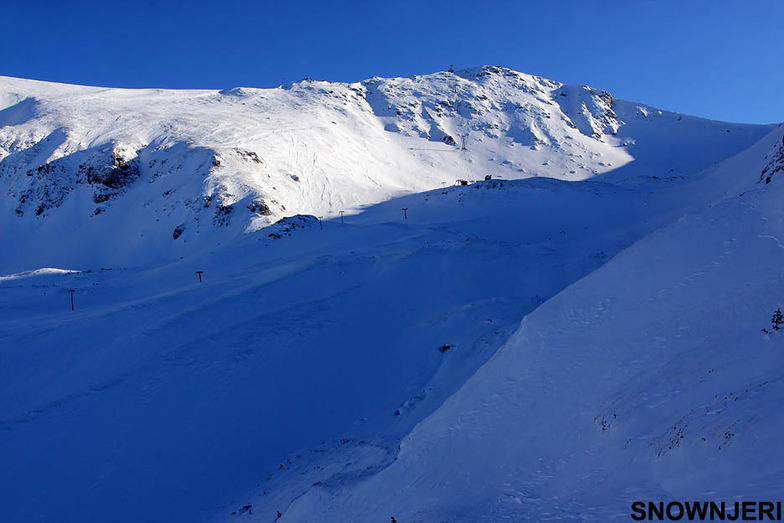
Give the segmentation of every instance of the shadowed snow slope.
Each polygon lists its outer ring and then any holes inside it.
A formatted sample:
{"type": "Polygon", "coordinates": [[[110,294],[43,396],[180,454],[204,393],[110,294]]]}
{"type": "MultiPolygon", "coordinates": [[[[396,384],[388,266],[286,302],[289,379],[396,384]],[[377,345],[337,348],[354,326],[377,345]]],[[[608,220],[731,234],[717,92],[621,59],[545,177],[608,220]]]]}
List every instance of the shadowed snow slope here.
{"type": "Polygon", "coordinates": [[[780,300],[783,228],[779,172],[781,128],[713,122],[612,99],[608,92],[554,82],[493,66],[459,72],[346,84],[306,81],[272,90],[179,91],[102,89],[0,78],[0,234],[7,248],[0,260],[0,519],[4,521],[188,521],[252,519],[260,521],[452,521],[628,518],[628,502],[639,497],[779,495],[774,438],[781,428],[774,398],[781,394],[780,337],[759,332],[780,300]],[[455,188],[455,179],[482,180],[455,188]]]}
{"type": "MultiPolygon", "coordinates": [[[[572,285],[529,314],[512,337],[466,384],[403,439],[396,461],[373,476],[339,488],[317,485],[293,502],[280,521],[426,521],[574,520],[629,521],[633,500],[777,500],[783,495],[780,436],[784,426],[779,400],[784,392],[784,339],[778,330],[765,334],[772,311],[784,301],[784,213],[780,204],[784,191],[781,183],[758,184],[764,154],[782,142],[779,130],[745,154],[722,165],[708,178],[715,182],[732,180],[734,192],[635,243],[601,268],[572,285]]],[[[264,503],[255,510],[271,512],[264,503]]]]}

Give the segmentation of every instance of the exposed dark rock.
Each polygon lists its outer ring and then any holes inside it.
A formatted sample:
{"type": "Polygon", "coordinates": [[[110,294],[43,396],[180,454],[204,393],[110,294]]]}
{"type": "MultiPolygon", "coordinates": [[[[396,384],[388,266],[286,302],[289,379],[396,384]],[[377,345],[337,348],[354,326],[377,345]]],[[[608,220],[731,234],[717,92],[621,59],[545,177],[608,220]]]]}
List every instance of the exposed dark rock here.
{"type": "Polygon", "coordinates": [[[253,151],[238,149],[234,149],[237,153],[243,160],[253,162],[258,164],[262,164],[263,162],[255,152],[253,151]]]}
{"type": "Polygon", "coordinates": [[[114,155],[111,163],[97,166],[87,165],[80,165],[78,173],[80,177],[87,183],[95,185],[101,185],[113,189],[124,189],[140,177],[140,169],[136,160],[127,161],[121,157],[114,155]]]}
{"type": "Polygon", "coordinates": [[[267,216],[271,215],[272,213],[269,207],[264,200],[260,198],[256,198],[251,201],[246,207],[252,212],[267,216]]]}
{"type": "Polygon", "coordinates": [[[220,203],[216,207],[213,221],[215,225],[223,227],[228,226],[230,222],[231,216],[234,210],[234,206],[220,203]]]}
{"type": "Polygon", "coordinates": [[[766,159],[769,159],[768,163],[763,169],[760,175],[760,181],[764,180],[766,184],[770,183],[772,180],[774,175],[779,172],[784,170],[784,137],[781,144],[777,144],[773,151],[767,155],[766,159]]]}

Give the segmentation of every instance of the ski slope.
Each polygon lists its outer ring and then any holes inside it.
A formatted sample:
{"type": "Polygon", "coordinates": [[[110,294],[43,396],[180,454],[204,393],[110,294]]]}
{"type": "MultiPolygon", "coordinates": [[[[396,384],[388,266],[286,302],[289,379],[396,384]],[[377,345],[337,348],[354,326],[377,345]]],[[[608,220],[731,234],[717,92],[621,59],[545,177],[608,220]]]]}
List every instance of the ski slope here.
{"type": "Polygon", "coordinates": [[[272,90],[178,91],[101,89],[0,78],[0,236],[9,249],[0,259],[0,518],[6,521],[377,521],[628,520],[629,501],[645,497],[778,496],[775,443],[780,418],[775,409],[779,389],[778,336],[762,334],[780,294],[779,127],[714,122],[611,99],[609,93],[488,66],[461,72],[343,84],[306,81],[272,90]],[[453,186],[456,179],[480,180],[468,186],[453,186]]]}
{"type": "MultiPolygon", "coordinates": [[[[634,243],[596,271],[574,283],[524,317],[518,329],[466,383],[402,439],[394,460],[374,473],[348,482],[322,481],[287,497],[291,501],[279,521],[454,521],[629,521],[633,501],[706,500],[774,500],[782,497],[779,436],[784,425],[778,401],[784,391],[783,337],[769,326],[772,311],[781,306],[784,222],[780,204],[782,185],[758,183],[766,152],[781,147],[783,133],[779,129],[751,150],[719,166],[702,181],[722,184],[733,192],[634,243]]],[[[252,497],[257,521],[268,521],[282,500],[252,497]]]]}

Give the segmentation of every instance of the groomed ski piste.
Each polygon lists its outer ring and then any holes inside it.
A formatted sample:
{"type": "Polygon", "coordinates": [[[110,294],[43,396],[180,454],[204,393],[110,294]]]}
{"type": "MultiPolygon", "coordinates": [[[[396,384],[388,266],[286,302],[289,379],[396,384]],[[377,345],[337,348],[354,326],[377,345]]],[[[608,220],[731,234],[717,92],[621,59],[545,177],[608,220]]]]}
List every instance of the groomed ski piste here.
{"type": "Polygon", "coordinates": [[[629,521],[632,501],[780,499],[782,335],[770,328],[771,313],[784,302],[784,213],[782,209],[783,127],[720,123],[613,99],[604,91],[554,82],[494,66],[458,72],[340,84],[310,80],[272,90],[179,91],[102,89],[0,78],[0,234],[6,248],[0,260],[0,517],[5,521],[542,521],[546,520],[629,521]]]}

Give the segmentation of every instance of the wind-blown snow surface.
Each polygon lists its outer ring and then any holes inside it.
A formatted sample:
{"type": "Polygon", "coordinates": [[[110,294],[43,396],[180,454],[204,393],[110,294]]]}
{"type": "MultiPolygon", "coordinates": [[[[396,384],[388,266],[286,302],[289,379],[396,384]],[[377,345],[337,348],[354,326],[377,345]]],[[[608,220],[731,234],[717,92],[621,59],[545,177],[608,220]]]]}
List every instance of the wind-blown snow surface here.
{"type": "Polygon", "coordinates": [[[780,426],[774,399],[780,392],[779,337],[761,334],[779,300],[782,213],[776,169],[782,129],[707,121],[611,99],[608,94],[494,68],[346,85],[310,81],[279,89],[182,92],[109,90],[0,79],[2,243],[15,246],[0,259],[0,500],[3,521],[180,521],[252,519],[270,521],[406,521],[540,520],[546,517],[628,518],[628,500],[646,496],[760,496],[777,494],[775,436],[780,426]],[[452,188],[453,179],[481,179],[486,174],[529,179],[488,181],[452,188]],[[292,216],[263,230],[258,227],[295,211],[333,217],[292,216]],[[335,217],[344,208],[359,214],[335,217]]]}

